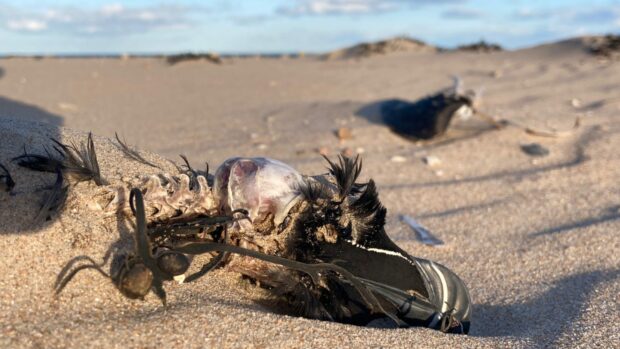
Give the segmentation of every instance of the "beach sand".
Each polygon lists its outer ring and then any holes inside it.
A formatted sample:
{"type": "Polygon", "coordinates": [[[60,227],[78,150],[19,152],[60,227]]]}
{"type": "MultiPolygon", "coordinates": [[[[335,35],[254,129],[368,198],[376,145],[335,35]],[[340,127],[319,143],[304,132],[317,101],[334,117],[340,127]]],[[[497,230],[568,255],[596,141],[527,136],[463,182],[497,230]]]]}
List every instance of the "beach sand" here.
{"type": "Polygon", "coordinates": [[[578,39],[518,51],[481,54],[462,52],[402,52],[356,60],[278,59],[225,59],[221,66],[204,61],[167,65],[163,59],[0,59],[0,163],[8,165],[17,183],[14,197],[0,192],[0,347],[239,347],[312,348],[365,347],[611,347],[620,343],[620,151],[620,63],[598,59],[586,53],[578,39]],[[152,293],[144,302],[125,300],[110,282],[92,270],[80,273],[57,299],[51,294],[56,276],[69,258],[86,253],[99,262],[119,239],[127,243],[131,225],[105,215],[93,203],[102,190],[90,182],[72,186],[65,210],[44,224],[32,225],[43,193],[34,190],[54,181],[55,176],[20,169],[9,160],[27,150],[40,152],[52,137],[66,142],[82,142],[92,130],[103,176],[110,181],[159,172],[125,158],[112,140],[116,131],[149,159],[172,173],[179,154],[185,154],[197,168],[208,161],[212,169],[232,156],[267,156],[281,160],[308,174],[324,173],[326,164],[318,153],[319,149],[333,157],[343,150],[361,154],[364,162],[363,179],[374,178],[388,213],[387,231],[395,241],[412,255],[435,260],[454,270],[468,285],[474,306],[470,335],[448,335],[426,329],[373,329],[280,315],[255,300],[261,293],[232,272],[219,270],[192,284],[167,284],[169,306],[166,310],[152,293]],[[535,137],[514,126],[492,131],[478,121],[458,121],[442,140],[417,143],[398,137],[379,121],[380,104],[393,99],[415,100],[450,85],[450,75],[459,75],[469,88],[484,88],[484,112],[539,128],[570,129],[578,116],[582,125],[573,135],[561,138],[535,137]],[[413,216],[447,244],[433,248],[416,242],[414,233],[398,219],[401,214],[413,216]],[[547,157],[534,158],[523,153],[519,146],[535,142],[551,150],[547,157]],[[333,132],[342,127],[350,128],[353,138],[340,141],[333,132]],[[432,154],[442,161],[432,168],[422,159],[432,154]]]}

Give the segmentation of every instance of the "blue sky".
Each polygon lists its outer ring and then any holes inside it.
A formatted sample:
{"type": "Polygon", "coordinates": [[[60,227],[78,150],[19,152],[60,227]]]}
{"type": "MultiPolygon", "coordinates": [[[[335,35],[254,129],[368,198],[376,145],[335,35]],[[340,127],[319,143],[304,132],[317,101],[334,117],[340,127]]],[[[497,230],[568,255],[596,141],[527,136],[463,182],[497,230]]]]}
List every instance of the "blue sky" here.
{"type": "Polygon", "coordinates": [[[280,0],[146,1],[142,0],[122,1],[92,0],[73,1],[65,0],[0,0],[0,54],[19,53],[168,53],[186,51],[207,51],[235,53],[256,52],[322,52],[361,42],[403,35],[414,37],[436,45],[451,46],[483,39],[499,43],[509,48],[517,48],[574,36],[589,34],[620,33],[620,0],[557,0],[543,1],[521,0],[280,0]]]}

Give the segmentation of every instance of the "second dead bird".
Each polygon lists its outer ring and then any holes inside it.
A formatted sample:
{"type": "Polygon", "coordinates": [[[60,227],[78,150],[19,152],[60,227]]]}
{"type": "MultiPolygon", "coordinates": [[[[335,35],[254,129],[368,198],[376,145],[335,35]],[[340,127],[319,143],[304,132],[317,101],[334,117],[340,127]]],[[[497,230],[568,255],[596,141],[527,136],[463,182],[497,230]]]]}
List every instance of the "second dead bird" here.
{"type": "Polygon", "coordinates": [[[455,116],[460,115],[467,117],[473,115],[477,102],[476,93],[472,91],[463,91],[462,83],[459,78],[454,78],[454,85],[449,88],[411,103],[400,101],[392,101],[381,106],[381,113],[384,123],[390,127],[394,132],[406,138],[423,139],[431,139],[445,133],[450,123],[455,116]]]}

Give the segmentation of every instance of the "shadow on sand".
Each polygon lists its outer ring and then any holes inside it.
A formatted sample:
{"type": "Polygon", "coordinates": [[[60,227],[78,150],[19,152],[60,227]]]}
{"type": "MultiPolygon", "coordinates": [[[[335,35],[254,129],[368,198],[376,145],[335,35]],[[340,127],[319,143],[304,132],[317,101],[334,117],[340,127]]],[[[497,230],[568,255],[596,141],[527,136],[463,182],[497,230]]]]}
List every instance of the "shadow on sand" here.
{"type": "Polygon", "coordinates": [[[573,331],[578,335],[580,330],[572,327],[586,310],[588,300],[602,282],[613,282],[620,277],[620,269],[615,270],[600,270],[581,273],[569,276],[554,283],[547,291],[528,301],[504,305],[494,305],[480,304],[475,306],[474,319],[472,323],[477,324],[472,329],[472,335],[486,337],[499,337],[503,336],[531,338],[537,342],[542,340],[546,343],[536,343],[545,346],[551,346],[561,338],[563,334],[573,331]]]}
{"type": "MultiPolygon", "coordinates": [[[[0,96],[0,122],[4,127],[15,121],[31,121],[35,123],[41,123],[31,135],[18,129],[13,132],[10,127],[6,128],[0,128],[0,161],[10,172],[16,185],[11,193],[0,192],[0,218],[2,222],[0,226],[0,235],[21,233],[26,231],[37,232],[43,227],[48,225],[50,221],[39,224],[35,224],[23,216],[34,217],[48,192],[45,188],[53,184],[56,176],[52,174],[34,172],[20,167],[10,159],[23,154],[24,149],[36,153],[44,153],[41,144],[47,146],[52,144],[50,138],[61,140],[59,127],[63,125],[63,117],[49,112],[39,107],[0,96]],[[14,207],[27,207],[32,212],[15,212],[14,207]]],[[[55,220],[58,215],[52,215],[51,220],[55,220]]]]}
{"type": "Polygon", "coordinates": [[[604,213],[598,216],[588,218],[571,223],[566,224],[546,229],[536,232],[529,234],[529,237],[537,237],[541,236],[557,234],[566,232],[574,229],[583,228],[611,221],[620,220],[620,206],[612,206],[605,209],[604,213]]]}
{"type": "Polygon", "coordinates": [[[455,215],[466,214],[475,211],[482,210],[486,210],[509,201],[505,198],[503,199],[499,199],[477,204],[461,206],[456,208],[449,209],[437,212],[427,213],[421,213],[415,216],[420,219],[433,218],[443,218],[455,215]]]}
{"type": "Polygon", "coordinates": [[[398,184],[392,185],[382,186],[382,189],[389,190],[408,188],[413,188],[436,187],[461,184],[466,183],[475,183],[494,180],[507,179],[519,179],[548,172],[559,169],[564,169],[578,166],[590,159],[589,155],[585,154],[590,143],[600,138],[601,134],[601,126],[594,126],[583,132],[576,142],[574,153],[571,159],[559,163],[533,168],[513,170],[506,170],[488,174],[459,179],[429,182],[423,183],[398,184]]]}
{"type": "Polygon", "coordinates": [[[6,97],[0,96],[0,117],[9,117],[21,120],[26,120],[47,123],[56,126],[62,126],[64,122],[63,117],[49,112],[41,108],[34,105],[12,100],[6,97]]]}

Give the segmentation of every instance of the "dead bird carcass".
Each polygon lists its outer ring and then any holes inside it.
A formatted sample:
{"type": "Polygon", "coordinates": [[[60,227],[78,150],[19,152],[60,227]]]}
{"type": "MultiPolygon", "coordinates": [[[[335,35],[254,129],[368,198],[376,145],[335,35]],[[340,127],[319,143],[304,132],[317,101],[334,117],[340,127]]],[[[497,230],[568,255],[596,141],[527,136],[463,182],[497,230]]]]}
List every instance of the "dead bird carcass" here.
{"type": "Polygon", "coordinates": [[[419,325],[466,333],[469,327],[470,303],[468,292],[461,280],[445,267],[430,261],[412,257],[391,241],[384,230],[386,210],[380,202],[374,182],[358,183],[362,161],[341,156],[337,163],[329,161],[329,174],[317,176],[303,176],[289,166],[274,160],[260,158],[227,160],[216,172],[214,190],[220,200],[220,211],[228,213],[247,208],[252,225],[243,219],[234,223],[229,238],[231,243],[310,264],[320,262],[342,267],[353,275],[377,298],[382,314],[372,314],[359,291],[345,277],[332,273],[324,273],[318,286],[304,275],[287,271],[283,267],[253,262],[244,257],[230,263],[232,268],[261,282],[284,294],[295,304],[303,305],[302,314],[307,317],[325,319],[364,325],[378,316],[392,315],[400,325],[419,325]]]}
{"type": "MultiPolygon", "coordinates": [[[[79,256],[70,261],[58,276],[55,290],[59,293],[80,270],[95,269],[115,282],[116,287],[128,298],[142,298],[152,290],[165,304],[164,282],[182,277],[187,282],[195,281],[217,265],[255,280],[294,314],[305,317],[361,325],[372,325],[384,320],[396,327],[423,326],[447,332],[468,333],[470,324],[471,304],[467,288],[457,275],[442,265],[409,255],[390,240],[384,229],[386,210],[380,202],[374,182],[357,183],[361,168],[361,160],[342,157],[336,162],[329,161],[329,173],[315,176],[303,175],[284,163],[266,158],[234,158],[223,163],[213,175],[192,169],[188,164],[179,175],[150,176],[142,185],[127,184],[128,200],[123,200],[119,188],[109,188],[119,194],[109,204],[120,211],[130,207],[136,218],[134,253],[129,254],[118,271],[110,275],[89,257],[79,256]],[[192,255],[217,252],[216,256],[198,271],[188,275],[192,255]]],[[[45,161],[40,158],[30,158],[34,161],[45,161]]]]}
{"type": "Polygon", "coordinates": [[[454,85],[448,88],[413,102],[409,102],[398,100],[389,101],[383,104],[380,111],[383,121],[392,131],[406,138],[421,139],[431,139],[443,135],[448,128],[452,120],[456,116],[467,118],[474,114],[480,98],[480,93],[470,90],[465,91],[462,82],[459,78],[454,77],[454,85]]]}

